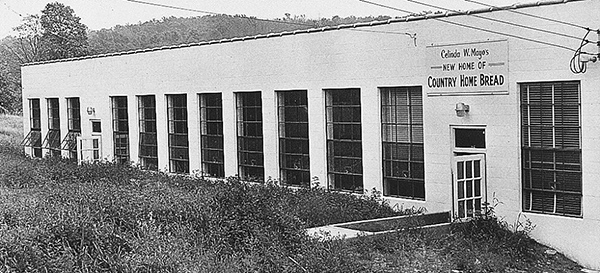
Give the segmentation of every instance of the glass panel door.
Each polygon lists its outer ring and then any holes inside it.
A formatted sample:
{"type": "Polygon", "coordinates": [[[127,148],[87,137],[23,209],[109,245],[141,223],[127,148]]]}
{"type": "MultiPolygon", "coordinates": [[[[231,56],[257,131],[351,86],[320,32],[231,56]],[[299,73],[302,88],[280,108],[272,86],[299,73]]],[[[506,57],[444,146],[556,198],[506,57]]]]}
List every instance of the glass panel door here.
{"type": "Polygon", "coordinates": [[[479,155],[458,156],[454,157],[453,169],[454,173],[454,209],[455,217],[460,219],[472,217],[480,215],[483,213],[483,208],[487,202],[486,195],[485,166],[485,158],[483,154],[477,154],[479,155]]]}

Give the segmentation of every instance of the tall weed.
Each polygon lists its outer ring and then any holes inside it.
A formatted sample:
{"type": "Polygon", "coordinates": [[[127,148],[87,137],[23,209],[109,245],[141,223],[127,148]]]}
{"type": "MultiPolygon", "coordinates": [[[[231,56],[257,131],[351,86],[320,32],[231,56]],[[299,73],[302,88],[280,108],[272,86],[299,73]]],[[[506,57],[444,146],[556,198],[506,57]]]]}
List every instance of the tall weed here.
{"type": "MultiPolygon", "coordinates": [[[[297,255],[309,256],[309,263],[327,253],[322,244],[309,239],[304,232],[304,227],[382,216],[396,215],[395,211],[377,200],[331,192],[321,189],[292,189],[271,184],[249,184],[234,178],[223,181],[207,181],[197,178],[144,171],[132,166],[113,163],[76,164],[61,158],[32,159],[27,157],[1,155],[8,158],[8,165],[1,169],[0,187],[7,198],[0,199],[0,225],[3,231],[0,235],[0,265],[18,272],[38,271],[45,272],[172,272],[191,271],[201,265],[209,271],[231,270],[231,272],[248,272],[254,269],[260,272],[301,272],[293,257],[306,262],[297,255]],[[237,261],[225,267],[221,260],[237,261]]],[[[352,258],[339,258],[346,262],[352,258]]]]}
{"type": "Polygon", "coordinates": [[[539,253],[536,252],[537,243],[529,236],[534,227],[532,223],[526,218],[522,223],[519,218],[513,226],[509,224],[495,215],[495,207],[498,203],[487,207],[484,214],[469,221],[462,223],[456,223],[452,225],[451,233],[445,240],[446,249],[454,258],[454,263],[458,269],[470,272],[501,272],[505,268],[526,268],[529,264],[534,263],[539,257],[539,253]]]}

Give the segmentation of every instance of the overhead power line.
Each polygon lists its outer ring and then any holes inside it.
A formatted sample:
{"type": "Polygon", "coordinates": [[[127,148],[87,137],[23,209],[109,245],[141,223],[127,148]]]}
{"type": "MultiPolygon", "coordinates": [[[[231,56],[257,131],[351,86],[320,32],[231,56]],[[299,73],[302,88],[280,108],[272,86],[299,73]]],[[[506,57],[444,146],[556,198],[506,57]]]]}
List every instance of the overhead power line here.
{"type": "MultiPolygon", "coordinates": [[[[577,74],[581,73],[585,73],[587,69],[587,62],[582,61],[582,49],[586,44],[585,39],[589,34],[592,30],[587,30],[587,32],[579,47],[575,52],[573,56],[570,61],[570,68],[572,73],[577,74]]],[[[592,58],[596,58],[595,56],[592,58]]],[[[596,59],[594,59],[595,63],[596,59]]]]}
{"type": "MultiPolygon", "coordinates": [[[[228,14],[196,9],[182,7],[162,4],[151,2],[136,0],[124,0],[126,1],[141,4],[160,7],[173,9],[193,12],[214,15],[228,15],[228,14]]],[[[263,19],[254,17],[242,17],[242,18],[256,21],[269,22],[292,25],[307,26],[312,27],[316,27],[316,25],[293,22],[278,20],[263,19]]]]}
{"type": "MultiPolygon", "coordinates": [[[[182,7],[162,4],[144,1],[138,0],[124,0],[126,1],[141,4],[160,7],[173,9],[194,12],[206,14],[217,15],[228,15],[228,14],[196,9],[182,7]]],[[[313,28],[317,28],[318,26],[312,24],[308,24],[302,23],[285,21],[279,20],[275,20],[265,19],[253,17],[241,17],[248,20],[266,22],[270,22],[290,25],[305,26],[313,28]]],[[[378,31],[374,30],[356,29],[342,29],[345,30],[363,32],[384,34],[403,35],[408,36],[413,39],[416,46],[416,34],[414,34],[403,32],[378,31]]]]}
{"type": "MultiPolygon", "coordinates": [[[[455,22],[435,17],[427,17],[425,14],[424,17],[446,23],[462,27],[481,31],[499,35],[518,39],[546,45],[555,47],[567,50],[573,52],[577,52],[574,49],[561,45],[520,36],[514,34],[506,33],[501,32],[487,29],[465,24],[455,22]]],[[[361,2],[393,10],[399,11],[410,14],[414,15],[419,14],[410,11],[369,1],[365,0],[358,0],[361,2]]],[[[581,52],[581,54],[596,55],[591,53],[581,52]]]]}
{"type": "Polygon", "coordinates": [[[464,0],[464,1],[473,3],[485,6],[492,8],[504,10],[518,14],[535,18],[552,22],[584,29],[587,30],[594,30],[592,31],[600,32],[600,30],[596,29],[592,29],[588,27],[572,23],[554,19],[542,16],[536,15],[515,10],[509,7],[504,8],[488,4],[487,4],[483,2],[472,0],[464,0]]]}
{"type": "Polygon", "coordinates": [[[219,15],[220,13],[195,9],[180,7],[175,6],[167,5],[156,3],[142,1],[134,0],[127,0],[125,1],[131,2],[138,3],[142,4],[155,6],[168,8],[181,10],[195,12],[209,14],[215,15],[219,15]]]}
{"type": "MultiPolygon", "coordinates": [[[[182,7],[162,4],[151,2],[136,0],[124,0],[126,1],[141,4],[160,7],[173,9],[193,12],[214,15],[227,15],[229,14],[196,9],[182,7]]],[[[243,18],[256,21],[269,22],[284,24],[293,25],[316,27],[315,25],[302,23],[277,20],[264,19],[253,17],[243,17],[243,18]]]]}
{"type": "MultiPolygon", "coordinates": [[[[581,38],[576,36],[571,35],[552,31],[540,28],[524,25],[508,21],[487,17],[475,14],[471,14],[467,12],[450,9],[435,5],[426,3],[420,1],[414,0],[406,0],[406,1],[433,8],[459,13],[490,21],[509,25],[536,31],[555,35],[573,39],[581,41],[581,38]]],[[[586,41],[590,42],[597,43],[592,41],[586,41]]]]}
{"type": "Polygon", "coordinates": [[[23,15],[16,11],[6,4],[6,2],[3,2],[4,6],[10,11],[14,13],[20,17],[23,17],[23,15]]]}

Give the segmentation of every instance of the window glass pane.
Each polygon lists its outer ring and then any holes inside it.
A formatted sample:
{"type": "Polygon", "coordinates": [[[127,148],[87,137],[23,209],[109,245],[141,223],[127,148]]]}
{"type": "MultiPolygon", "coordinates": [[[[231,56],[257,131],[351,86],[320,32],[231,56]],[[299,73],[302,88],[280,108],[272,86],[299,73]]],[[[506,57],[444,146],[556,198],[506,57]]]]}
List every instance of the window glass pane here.
{"type": "Polygon", "coordinates": [[[485,137],[485,129],[460,129],[458,128],[454,130],[455,136],[455,147],[460,148],[486,148],[485,137]]]}
{"type": "Polygon", "coordinates": [[[54,98],[50,99],[47,99],[48,111],[48,125],[49,129],[56,130],[60,130],[60,123],[59,104],[59,100],[54,98]]]}
{"type": "Polygon", "coordinates": [[[138,96],[138,111],[140,119],[139,121],[140,133],[139,157],[141,166],[148,169],[156,170],[158,166],[158,156],[156,126],[156,119],[155,98],[152,94],[147,96],[138,96]]]}
{"type": "Polygon", "coordinates": [[[309,131],[308,116],[307,91],[279,91],[277,94],[278,98],[280,158],[280,177],[282,182],[286,184],[301,186],[310,186],[309,140],[308,139],[309,131]]]}
{"type": "Polygon", "coordinates": [[[113,128],[114,150],[114,154],[116,162],[125,163],[129,163],[129,140],[128,142],[129,134],[128,112],[127,103],[127,97],[123,96],[117,96],[115,97],[111,97],[111,101],[113,117],[113,128]]]}
{"type": "Polygon", "coordinates": [[[474,166],[474,177],[477,178],[481,177],[481,162],[480,160],[476,160],[473,162],[474,166]]]}
{"type": "Polygon", "coordinates": [[[189,161],[187,115],[187,95],[183,94],[177,95],[166,95],[167,103],[168,121],[167,119],[169,136],[169,151],[170,171],[176,173],[189,173],[189,166],[188,161],[189,161]]]}
{"type": "Polygon", "coordinates": [[[67,98],[67,110],[68,130],[71,132],[81,132],[81,124],[80,109],[80,105],[79,98],[67,98]]]}
{"type": "Polygon", "coordinates": [[[48,118],[48,131],[42,143],[42,147],[47,148],[52,156],[61,157],[61,139],[60,122],[59,99],[55,98],[47,98],[48,118]]]}
{"type": "Polygon", "coordinates": [[[393,87],[391,88],[381,88],[382,106],[382,126],[384,189],[384,195],[416,199],[425,199],[424,180],[424,170],[423,133],[422,92],[420,87],[393,87]]]}
{"type": "Polygon", "coordinates": [[[520,86],[522,134],[523,143],[522,150],[523,207],[525,211],[573,216],[582,216],[581,206],[582,186],[581,176],[580,121],[579,82],[575,81],[568,82],[557,82],[527,83],[520,86]]]}
{"type": "Polygon", "coordinates": [[[30,126],[32,130],[36,129],[37,130],[41,129],[40,104],[40,99],[29,99],[30,119],[30,126]]]}
{"type": "Polygon", "coordinates": [[[240,92],[236,94],[236,103],[238,151],[238,173],[243,178],[249,180],[263,181],[264,177],[263,154],[263,139],[262,116],[262,100],[260,92],[240,92]]]}
{"type": "MultiPolygon", "coordinates": [[[[362,133],[361,118],[360,89],[332,89],[330,90],[325,90],[326,98],[327,142],[328,166],[328,179],[335,189],[359,192],[363,192],[362,167],[362,133]]],[[[390,131],[387,130],[388,138],[392,137],[390,131]]]]}

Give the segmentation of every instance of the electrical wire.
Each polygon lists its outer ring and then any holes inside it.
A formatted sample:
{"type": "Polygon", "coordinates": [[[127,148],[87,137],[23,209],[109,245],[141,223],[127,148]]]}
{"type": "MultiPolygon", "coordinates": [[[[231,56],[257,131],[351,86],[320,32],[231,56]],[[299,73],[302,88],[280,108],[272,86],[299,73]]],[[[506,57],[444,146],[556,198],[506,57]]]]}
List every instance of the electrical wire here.
{"type": "Polygon", "coordinates": [[[5,3],[7,2],[3,2],[4,6],[10,11],[14,13],[20,17],[23,17],[23,15],[17,12],[9,6],[5,3]]]}
{"type": "MultiPolygon", "coordinates": [[[[406,0],[406,1],[418,4],[425,6],[444,10],[453,12],[460,13],[482,19],[518,27],[536,31],[555,35],[573,39],[580,40],[582,38],[562,33],[552,31],[535,27],[529,26],[524,25],[512,22],[483,16],[475,14],[470,14],[466,12],[450,9],[439,6],[426,3],[415,0],[406,0]]],[[[595,43],[597,42],[592,42],[595,43]]]]}
{"type": "MultiPolygon", "coordinates": [[[[144,1],[136,0],[124,0],[126,1],[135,3],[148,5],[179,10],[201,13],[205,14],[218,15],[228,15],[228,14],[196,9],[182,7],[162,4],[144,1]]],[[[405,32],[400,32],[380,31],[360,29],[343,29],[343,30],[363,32],[372,33],[387,34],[400,35],[404,35],[408,36],[413,39],[416,47],[416,33],[414,34],[409,33],[405,32]]],[[[253,17],[242,17],[249,20],[265,22],[270,22],[284,24],[292,25],[305,26],[313,28],[317,28],[318,26],[311,24],[306,24],[302,23],[292,22],[277,20],[264,19],[253,17]]]]}
{"type": "Polygon", "coordinates": [[[359,29],[341,29],[344,30],[355,31],[359,32],[378,33],[384,34],[403,35],[408,36],[413,39],[415,46],[417,46],[417,35],[416,33],[400,32],[380,31],[371,30],[359,29]]]}
{"type": "MultiPolygon", "coordinates": [[[[11,8],[5,3],[7,2],[2,3],[11,11],[22,18],[25,19],[25,17],[21,14],[17,12],[11,8]]],[[[49,32],[50,34],[65,40],[69,40],[69,39],[57,34],[58,33],[49,32]]]]}
{"type": "MultiPolygon", "coordinates": [[[[49,34],[64,40],[70,40],[70,39],[58,34],[59,33],[52,32],[48,32],[49,34]]],[[[4,2],[3,4],[11,11],[22,18],[25,19],[25,17],[21,14],[17,12],[11,8],[4,2]]],[[[12,52],[10,53],[12,53],[20,59],[21,59],[11,48],[6,45],[3,46],[12,52]]],[[[23,63],[22,59],[21,62],[23,63]]]]}
{"type": "MultiPolygon", "coordinates": [[[[195,9],[163,4],[144,1],[136,0],[126,0],[124,1],[135,3],[153,6],[173,9],[193,12],[214,15],[229,15],[227,14],[210,11],[195,9]]],[[[269,22],[284,24],[291,25],[305,26],[315,28],[318,26],[312,24],[308,24],[278,20],[263,19],[254,17],[240,17],[242,18],[254,21],[269,22]]]]}
{"type": "Polygon", "coordinates": [[[155,6],[168,8],[181,10],[195,12],[207,14],[218,15],[220,15],[220,13],[195,9],[180,7],[175,6],[167,5],[156,3],[142,1],[134,0],[124,0],[130,2],[143,4],[155,6]]]}
{"type": "MultiPolygon", "coordinates": [[[[573,56],[570,61],[570,69],[572,73],[576,74],[585,73],[587,70],[587,61],[590,61],[588,60],[584,61],[581,56],[583,54],[589,54],[581,51],[583,47],[589,43],[586,39],[589,34],[590,34],[591,30],[588,29],[586,34],[582,40],[579,47],[575,52],[573,56]]],[[[591,60],[594,62],[597,60],[597,56],[593,56],[591,60]]]]}
{"type": "MultiPolygon", "coordinates": [[[[23,15],[17,12],[5,3],[7,2],[5,1],[3,1],[3,5],[11,12],[22,18],[23,16],[23,15]]],[[[7,31],[0,34],[0,37],[8,36],[10,35],[10,31],[7,31]]]]}
{"type": "MultiPolygon", "coordinates": [[[[553,43],[537,40],[516,35],[515,34],[505,33],[497,31],[491,30],[469,25],[459,23],[434,17],[428,17],[425,15],[420,15],[429,19],[433,19],[445,23],[472,29],[491,33],[503,36],[510,37],[523,40],[555,47],[567,50],[573,52],[577,51],[565,46],[553,43]]],[[[366,0],[358,0],[361,2],[385,8],[394,10],[399,11],[413,15],[418,15],[420,14],[406,10],[373,2],[366,0]]],[[[581,54],[587,54],[594,55],[596,54],[585,53],[587,52],[581,52],[581,54]]]]}
{"type": "MultiPolygon", "coordinates": [[[[555,19],[542,16],[536,15],[515,10],[510,8],[511,7],[506,7],[504,8],[488,4],[487,4],[483,2],[472,0],[464,0],[464,1],[473,3],[497,9],[504,10],[518,14],[535,18],[552,22],[584,29],[585,30],[590,30],[590,28],[576,24],[555,19]]],[[[596,29],[593,31],[599,32],[600,30],[596,29]]]]}
{"type": "MultiPolygon", "coordinates": [[[[202,10],[182,7],[162,4],[144,1],[136,0],[124,0],[130,2],[147,5],[160,7],[173,9],[187,11],[200,13],[214,15],[228,15],[228,14],[202,10]]],[[[315,28],[318,26],[311,24],[306,24],[302,23],[292,22],[277,20],[264,19],[253,17],[241,17],[243,18],[256,21],[269,22],[292,25],[307,26],[315,28]]]]}

